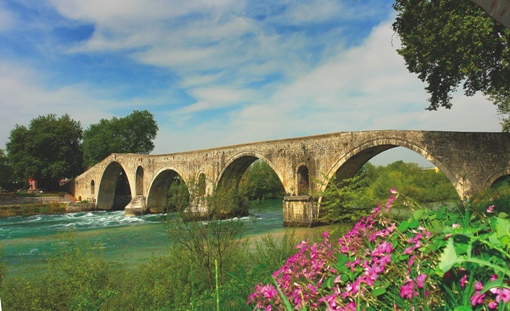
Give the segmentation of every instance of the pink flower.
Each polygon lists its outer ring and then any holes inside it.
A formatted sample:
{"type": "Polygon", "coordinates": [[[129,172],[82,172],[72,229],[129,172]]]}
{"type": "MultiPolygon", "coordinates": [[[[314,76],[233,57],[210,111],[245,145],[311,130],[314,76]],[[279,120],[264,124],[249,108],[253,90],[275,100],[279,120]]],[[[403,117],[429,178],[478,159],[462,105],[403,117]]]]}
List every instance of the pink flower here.
{"type": "Polygon", "coordinates": [[[400,295],[402,298],[411,299],[416,296],[418,296],[418,293],[414,291],[413,286],[414,288],[414,285],[412,281],[410,281],[406,284],[401,286],[400,295]]]}
{"type": "Polygon", "coordinates": [[[498,303],[502,301],[507,304],[510,300],[510,290],[507,288],[503,288],[501,289],[497,289],[496,294],[496,300],[498,303]]]}
{"type": "Polygon", "coordinates": [[[498,277],[496,274],[492,274],[490,280],[491,282],[495,281],[498,277]]]}
{"type": "Polygon", "coordinates": [[[459,224],[455,223],[452,225],[452,229],[458,228],[461,226],[459,224]]]}
{"type": "Polygon", "coordinates": [[[486,295],[484,294],[482,295],[480,291],[477,290],[474,295],[470,298],[472,305],[475,306],[482,303],[483,301],[483,297],[484,299],[486,295]]]}
{"type": "Polygon", "coordinates": [[[463,287],[464,287],[467,282],[467,275],[465,274],[460,280],[460,286],[463,287]]]}
{"type": "Polygon", "coordinates": [[[483,288],[483,284],[479,281],[478,280],[475,284],[474,288],[476,289],[474,290],[481,291],[483,288]]]}
{"type": "Polygon", "coordinates": [[[426,274],[421,274],[416,277],[416,283],[418,287],[419,288],[423,288],[424,286],[424,285],[426,278],[426,274]]]}
{"type": "Polygon", "coordinates": [[[491,309],[496,309],[498,307],[498,303],[497,303],[493,301],[491,301],[490,303],[489,301],[488,307],[491,309]]]}
{"type": "Polygon", "coordinates": [[[393,194],[397,194],[398,193],[396,189],[396,187],[394,187],[389,191],[393,194]]]}
{"type": "Polygon", "coordinates": [[[486,213],[493,213],[494,211],[494,205],[489,205],[491,206],[488,206],[486,211],[488,212],[486,213]]]}

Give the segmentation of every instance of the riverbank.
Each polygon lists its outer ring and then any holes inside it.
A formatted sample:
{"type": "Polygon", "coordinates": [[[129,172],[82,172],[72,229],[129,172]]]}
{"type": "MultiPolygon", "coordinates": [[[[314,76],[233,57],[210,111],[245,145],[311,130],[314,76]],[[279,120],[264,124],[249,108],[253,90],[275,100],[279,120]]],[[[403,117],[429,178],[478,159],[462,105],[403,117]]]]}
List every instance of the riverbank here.
{"type": "Polygon", "coordinates": [[[93,204],[85,202],[75,202],[74,198],[65,192],[53,193],[44,193],[41,191],[34,191],[30,192],[26,191],[20,192],[0,192],[0,218],[18,216],[47,215],[59,214],[89,211],[95,210],[93,204]]]}

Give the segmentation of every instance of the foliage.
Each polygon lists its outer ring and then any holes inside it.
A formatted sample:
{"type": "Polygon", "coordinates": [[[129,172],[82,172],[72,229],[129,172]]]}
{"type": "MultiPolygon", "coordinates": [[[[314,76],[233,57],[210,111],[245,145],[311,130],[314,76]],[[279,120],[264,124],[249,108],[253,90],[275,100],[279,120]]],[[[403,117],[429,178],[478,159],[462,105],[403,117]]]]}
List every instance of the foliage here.
{"type": "Polygon", "coordinates": [[[272,168],[266,163],[260,160],[253,163],[246,171],[243,175],[240,184],[246,188],[247,195],[250,200],[274,198],[281,198],[286,194],[280,180],[272,168]]]}
{"type": "MultiPolygon", "coordinates": [[[[167,231],[172,242],[182,246],[184,251],[188,254],[189,258],[202,272],[206,277],[206,283],[212,291],[215,283],[215,260],[217,260],[220,272],[219,277],[220,284],[223,284],[226,275],[226,271],[230,271],[238,262],[240,253],[246,245],[241,239],[244,232],[244,220],[239,218],[231,219],[225,219],[225,215],[231,215],[237,208],[237,193],[221,193],[216,190],[213,195],[207,197],[207,213],[199,209],[188,206],[186,201],[177,203],[178,213],[170,215],[167,224],[167,231]]],[[[189,201],[194,202],[193,198],[189,201]]]]}
{"type": "Polygon", "coordinates": [[[345,221],[355,221],[368,214],[370,210],[365,207],[373,205],[374,204],[365,194],[367,190],[367,185],[363,183],[362,175],[358,175],[350,179],[344,179],[341,183],[337,181],[335,177],[330,180],[325,190],[320,193],[320,195],[323,199],[320,203],[320,213],[319,217],[320,221],[330,223],[330,222],[345,221]]]}
{"type": "Polygon", "coordinates": [[[476,194],[471,200],[471,205],[472,209],[478,212],[482,212],[485,211],[486,207],[490,205],[494,205],[497,212],[504,212],[510,215],[510,179],[505,179],[501,181],[496,183],[492,187],[482,191],[476,194]]]}
{"type": "Polygon", "coordinates": [[[12,168],[11,164],[7,155],[5,154],[3,149],[0,149],[0,189],[6,189],[13,190],[11,189],[10,189],[13,182],[12,177],[12,168]]]}
{"type": "MultiPolygon", "coordinates": [[[[375,166],[370,163],[365,164],[353,178],[338,181],[335,175],[323,190],[313,195],[321,198],[320,207],[320,220],[324,222],[349,221],[356,221],[370,212],[369,208],[384,200],[385,193],[394,185],[403,189],[399,192],[406,197],[411,197],[419,203],[444,202],[455,202],[460,204],[460,199],[456,191],[450,182],[442,172],[430,169],[423,170],[415,163],[406,163],[402,161],[397,161],[385,166],[375,166]]],[[[402,200],[402,206],[409,203],[402,200]]]]}
{"type": "MultiPolygon", "coordinates": [[[[490,98],[494,104],[498,106],[499,113],[504,116],[510,112],[508,85],[510,81],[510,30],[489,16],[485,11],[472,1],[440,0],[431,1],[427,0],[396,0],[393,6],[397,14],[393,27],[394,31],[398,33],[402,44],[397,53],[403,56],[409,71],[417,74],[420,79],[427,84],[426,89],[430,96],[429,100],[430,104],[428,110],[436,110],[440,107],[451,108],[451,98],[451,94],[462,83],[466,95],[471,96],[479,91],[490,98]]],[[[509,129],[508,120],[504,120],[502,124],[505,131],[509,129]]]]}
{"type": "Polygon", "coordinates": [[[29,127],[17,125],[11,132],[6,147],[9,159],[12,165],[14,178],[18,180],[26,180],[31,177],[37,180],[40,186],[51,190],[57,187],[59,180],[64,177],[73,177],[82,172],[82,152],[81,148],[82,130],[80,123],[73,120],[66,114],[57,119],[56,115],[50,114],[46,116],[40,116],[31,120],[29,127]]]}
{"type": "MultiPolygon", "coordinates": [[[[301,242],[296,254],[290,257],[284,265],[273,274],[274,284],[257,284],[248,300],[258,310],[363,310],[410,310],[418,306],[424,310],[486,310],[486,306],[492,309],[508,310],[510,306],[510,275],[508,269],[510,238],[510,224],[505,213],[499,217],[473,216],[468,211],[428,210],[418,207],[409,219],[398,224],[391,219],[389,211],[395,199],[393,194],[384,207],[380,205],[367,217],[360,220],[351,231],[339,239],[337,244],[331,243],[327,231],[321,244],[301,242]]],[[[486,212],[492,212],[492,205],[486,212]]]]}
{"type": "Polygon", "coordinates": [[[158,127],[152,114],[146,110],[140,111],[134,110],[131,114],[123,118],[101,119],[99,123],[90,125],[83,135],[83,140],[84,166],[89,167],[94,165],[113,153],[130,153],[149,154],[154,148],[153,141],[157,135],[158,127]]]}
{"type": "Polygon", "coordinates": [[[185,207],[189,206],[190,200],[190,191],[185,183],[176,178],[171,183],[168,189],[167,194],[167,200],[165,209],[165,212],[170,211],[177,211],[181,210],[185,207]]]}
{"type": "Polygon", "coordinates": [[[460,202],[459,196],[449,180],[442,172],[431,169],[422,169],[415,163],[406,163],[402,161],[396,161],[386,166],[382,166],[364,165],[363,170],[364,182],[367,187],[367,195],[374,201],[379,202],[384,201],[387,190],[396,187],[402,195],[412,198],[419,203],[440,202],[455,201],[460,202]]]}

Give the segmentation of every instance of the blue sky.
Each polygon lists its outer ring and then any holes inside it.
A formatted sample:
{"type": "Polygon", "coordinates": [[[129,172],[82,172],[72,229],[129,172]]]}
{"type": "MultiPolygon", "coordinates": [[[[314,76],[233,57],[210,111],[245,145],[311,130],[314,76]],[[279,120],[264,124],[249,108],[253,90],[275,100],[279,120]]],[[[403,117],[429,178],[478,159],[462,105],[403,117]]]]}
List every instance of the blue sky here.
{"type": "MultiPolygon", "coordinates": [[[[103,118],[123,117],[135,110],[148,110],[153,113],[160,129],[156,138],[154,154],[170,153],[250,142],[345,131],[397,129],[463,131],[501,131],[495,107],[480,95],[465,97],[461,92],[454,94],[452,110],[427,111],[427,97],[423,83],[406,69],[403,59],[395,51],[399,44],[398,36],[390,29],[395,15],[388,0],[245,1],[239,0],[175,1],[171,0],[1,0],[0,8],[0,149],[4,147],[15,124],[26,125],[39,115],[67,113],[85,128],[103,118]]],[[[420,162],[410,154],[400,151],[404,160],[420,162]]]]}

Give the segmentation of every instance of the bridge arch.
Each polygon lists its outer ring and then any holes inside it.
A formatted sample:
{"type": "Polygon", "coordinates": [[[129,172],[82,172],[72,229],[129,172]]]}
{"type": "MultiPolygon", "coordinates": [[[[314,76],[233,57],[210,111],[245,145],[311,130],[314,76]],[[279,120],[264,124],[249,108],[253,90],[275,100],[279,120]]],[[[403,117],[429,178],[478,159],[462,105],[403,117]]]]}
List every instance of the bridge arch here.
{"type": "Polygon", "coordinates": [[[348,178],[352,178],[364,164],[377,155],[392,148],[401,147],[406,148],[419,154],[429,161],[442,171],[450,181],[456,190],[460,198],[464,198],[465,194],[465,190],[461,180],[458,180],[447,167],[425,148],[414,143],[398,138],[380,138],[367,141],[353,148],[344,154],[331,168],[327,174],[327,180],[319,185],[321,192],[325,189],[335,174],[337,180],[342,180],[348,178]]]}
{"type": "Polygon", "coordinates": [[[183,176],[177,169],[169,167],[160,169],[155,175],[150,185],[146,202],[146,207],[149,211],[151,210],[162,210],[166,204],[168,190],[172,182],[174,182],[177,177],[182,182],[186,182],[183,177],[183,176]]]}
{"type": "Polygon", "coordinates": [[[255,152],[242,152],[244,153],[239,153],[234,156],[227,162],[218,176],[218,180],[216,184],[216,189],[226,189],[230,187],[233,187],[237,188],[242,177],[244,173],[252,163],[259,159],[267,163],[276,174],[279,180],[282,184],[286,192],[288,192],[286,183],[285,182],[280,171],[276,165],[270,161],[265,157],[255,152]]]}
{"type": "Polygon", "coordinates": [[[135,182],[136,194],[138,196],[142,196],[144,193],[143,184],[144,186],[144,170],[142,166],[140,165],[139,165],[136,170],[136,184],[135,182]]]}
{"type": "Polygon", "coordinates": [[[90,194],[93,195],[94,195],[95,191],[95,182],[93,178],[90,182],[90,194]]]}
{"type": "Polygon", "coordinates": [[[499,170],[495,172],[489,177],[485,183],[484,188],[487,189],[491,187],[502,177],[510,175],[510,167],[507,168],[502,170],[499,170]]]}
{"type": "Polygon", "coordinates": [[[197,182],[197,195],[202,197],[208,194],[209,193],[208,188],[207,178],[204,172],[203,171],[199,171],[196,178],[197,182]]]}
{"type": "Polygon", "coordinates": [[[103,210],[116,210],[123,209],[131,200],[131,191],[130,182],[125,170],[121,164],[116,161],[111,161],[103,171],[99,185],[97,197],[96,208],[103,210]]]}
{"type": "Polygon", "coordinates": [[[306,163],[302,162],[300,163],[299,163],[296,169],[296,174],[297,182],[296,180],[297,188],[297,195],[309,195],[310,193],[310,184],[309,169],[306,163]]]}

